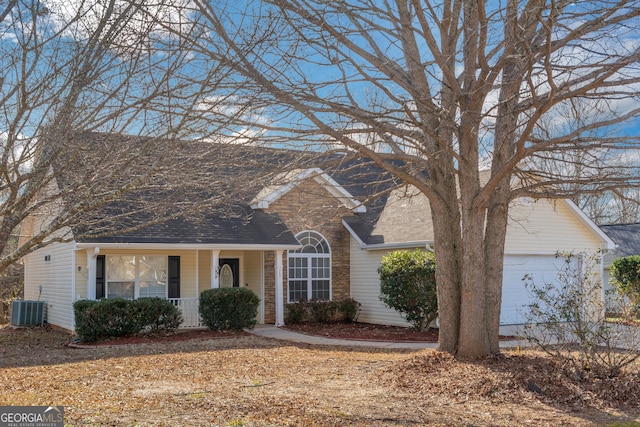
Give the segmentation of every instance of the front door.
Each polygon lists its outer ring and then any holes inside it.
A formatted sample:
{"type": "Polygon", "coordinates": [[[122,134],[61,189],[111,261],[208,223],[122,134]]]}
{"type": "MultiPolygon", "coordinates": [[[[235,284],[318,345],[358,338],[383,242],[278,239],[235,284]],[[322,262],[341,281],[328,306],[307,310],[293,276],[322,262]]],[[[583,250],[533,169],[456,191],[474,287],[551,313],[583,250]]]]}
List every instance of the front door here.
{"type": "Polygon", "coordinates": [[[220,287],[239,287],[240,283],[239,278],[239,265],[240,263],[238,258],[220,258],[219,261],[220,272],[219,275],[220,287]]]}

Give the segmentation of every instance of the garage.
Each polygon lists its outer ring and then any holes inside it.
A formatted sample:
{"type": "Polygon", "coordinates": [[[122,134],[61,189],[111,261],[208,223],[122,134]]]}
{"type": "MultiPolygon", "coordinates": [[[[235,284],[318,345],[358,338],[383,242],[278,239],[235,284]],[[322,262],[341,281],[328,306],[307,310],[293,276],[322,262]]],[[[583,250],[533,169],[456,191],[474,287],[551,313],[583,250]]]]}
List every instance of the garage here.
{"type": "Polygon", "coordinates": [[[503,290],[501,310],[501,325],[521,324],[525,322],[523,315],[527,305],[532,302],[532,298],[525,286],[523,279],[526,275],[530,275],[537,286],[541,286],[545,283],[553,282],[557,281],[558,273],[565,263],[565,259],[556,257],[555,255],[505,255],[503,278],[503,290]]]}

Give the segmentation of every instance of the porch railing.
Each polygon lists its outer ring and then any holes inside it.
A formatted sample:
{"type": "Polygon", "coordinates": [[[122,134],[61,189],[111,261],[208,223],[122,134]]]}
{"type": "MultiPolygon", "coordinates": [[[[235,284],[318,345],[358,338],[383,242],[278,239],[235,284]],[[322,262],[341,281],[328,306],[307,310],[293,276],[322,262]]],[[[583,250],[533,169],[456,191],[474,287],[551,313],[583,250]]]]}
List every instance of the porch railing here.
{"type": "Polygon", "coordinates": [[[180,328],[196,328],[203,327],[200,317],[199,312],[199,298],[171,298],[168,300],[182,312],[183,322],[180,326],[180,328]]]}

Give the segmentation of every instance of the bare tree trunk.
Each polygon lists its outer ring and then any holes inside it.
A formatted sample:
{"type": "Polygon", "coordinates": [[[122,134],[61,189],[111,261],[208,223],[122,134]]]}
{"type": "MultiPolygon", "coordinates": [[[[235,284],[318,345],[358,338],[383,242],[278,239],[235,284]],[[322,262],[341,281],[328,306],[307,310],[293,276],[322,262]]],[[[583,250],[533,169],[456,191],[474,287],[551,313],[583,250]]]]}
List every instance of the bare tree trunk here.
{"type": "Polygon", "coordinates": [[[438,301],[439,325],[439,349],[455,354],[458,348],[460,325],[460,299],[461,291],[460,287],[461,267],[459,262],[461,246],[459,237],[460,235],[459,222],[448,218],[459,218],[457,206],[436,206],[432,205],[432,217],[434,228],[434,235],[436,244],[435,251],[438,260],[436,264],[436,277],[438,301]]]}
{"type": "Polygon", "coordinates": [[[509,180],[505,179],[495,191],[491,198],[487,212],[484,260],[485,270],[485,292],[486,318],[489,352],[494,354],[500,352],[499,341],[500,317],[503,287],[503,276],[504,254],[508,215],[509,197],[510,191],[509,180]]]}
{"type": "Polygon", "coordinates": [[[471,212],[463,216],[463,236],[464,245],[462,253],[461,303],[460,341],[457,354],[463,357],[476,357],[489,353],[486,317],[487,305],[485,301],[484,235],[484,216],[482,212],[471,212]]]}

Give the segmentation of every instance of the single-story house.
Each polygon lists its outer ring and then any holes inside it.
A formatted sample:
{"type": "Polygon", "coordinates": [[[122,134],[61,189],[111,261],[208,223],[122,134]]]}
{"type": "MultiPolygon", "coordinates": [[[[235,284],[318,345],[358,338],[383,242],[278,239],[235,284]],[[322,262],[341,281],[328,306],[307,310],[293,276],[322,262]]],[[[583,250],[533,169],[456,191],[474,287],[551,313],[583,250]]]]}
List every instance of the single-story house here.
{"type": "MultiPolygon", "coordinates": [[[[192,217],[180,217],[122,234],[116,232],[81,238],[81,230],[69,229],[69,241],[55,242],[24,257],[25,299],[40,299],[46,301],[48,323],[70,330],[74,329],[73,302],[80,299],[157,296],[169,299],[182,309],[185,327],[199,326],[197,309],[199,293],[206,289],[221,287],[247,287],[260,297],[258,323],[283,325],[286,304],[303,298],[337,300],[352,297],[362,304],[359,321],[386,325],[408,325],[401,316],[380,302],[377,269],[382,256],[392,250],[410,248],[432,248],[433,232],[428,202],[424,196],[405,186],[392,190],[392,182],[370,162],[356,159],[345,160],[279,172],[268,182],[260,183],[252,194],[243,194],[235,203],[244,215],[231,216],[205,213],[192,217]]],[[[506,245],[501,323],[505,325],[522,323],[521,312],[529,297],[521,280],[526,273],[538,280],[554,280],[559,262],[554,255],[559,251],[595,251],[613,247],[613,242],[569,200],[544,200],[518,199],[512,203],[506,245]]],[[[48,220],[45,215],[25,222],[23,236],[33,235],[48,220]]],[[[113,207],[105,206],[95,216],[108,215],[113,207]]],[[[248,148],[237,147],[238,156],[247,155],[248,148]]],[[[85,139],[85,144],[98,136],[93,135],[85,139]]],[[[226,168],[224,173],[233,175],[233,169],[226,168]]]]}

